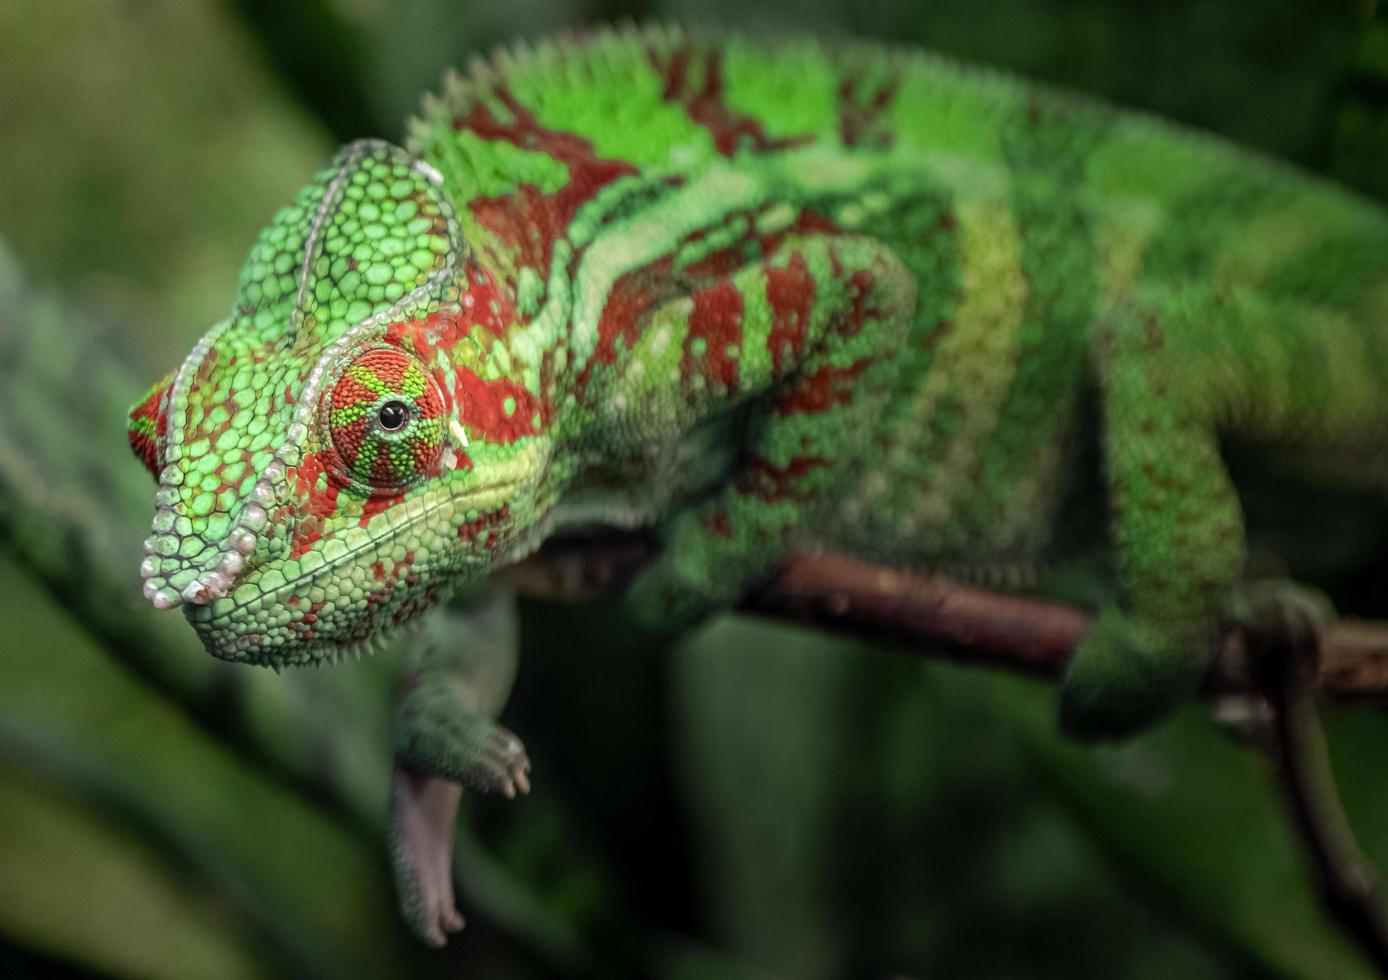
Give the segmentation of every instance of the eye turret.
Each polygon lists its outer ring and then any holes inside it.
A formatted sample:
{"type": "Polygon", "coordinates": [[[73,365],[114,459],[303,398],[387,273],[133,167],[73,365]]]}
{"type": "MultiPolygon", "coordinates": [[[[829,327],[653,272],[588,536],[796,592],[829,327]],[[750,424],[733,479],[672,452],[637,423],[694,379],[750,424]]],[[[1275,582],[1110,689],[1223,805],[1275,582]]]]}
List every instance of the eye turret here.
{"type": "Polygon", "coordinates": [[[444,399],[436,381],[416,358],[394,347],[374,347],[361,352],[348,364],[326,397],[324,408],[336,473],[347,483],[376,494],[397,493],[439,472],[445,437],[444,399]]]}

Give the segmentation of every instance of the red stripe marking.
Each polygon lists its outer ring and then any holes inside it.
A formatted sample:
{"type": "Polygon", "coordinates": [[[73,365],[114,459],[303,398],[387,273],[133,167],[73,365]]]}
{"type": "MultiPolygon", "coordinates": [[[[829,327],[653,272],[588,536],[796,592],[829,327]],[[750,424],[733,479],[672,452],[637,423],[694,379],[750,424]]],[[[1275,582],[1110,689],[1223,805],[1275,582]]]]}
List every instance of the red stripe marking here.
{"type": "Polygon", "coordinates": [[[855,393],[857,380],[871,364],[871,359],[866,357],[845,368],[826,366],[808,375],[798,378],[789,393],[776,402],[776,410],[780,416],[799,414],[811,415],[823,413],[837,406],[851,404],[855,393]]]}
{"type": "Polygon", "coordinates": [[[750,145],[755,152],[766,153],[806,144],[814,139],[811,134],[774,138],[768,137],[761,119],[734,111],[725,101],[721,52],[717,48],[702,46],[696,52],[702,56],[704,71],[703,85],[698,91],[687,91],[689,67],[696,50],[687,42],[666,57],[652,50],[647,53],[653,66],[664,78],[663,97],[665,101],[683,104],[691,119],[709,131],[719,154],[731,157],[741,146],[750,145]]]}
{"type": "Polygon", "coordinates": [[[647,314],[655,307],[677,295],[677,287],[671,274],[673,259],[666,255],[652,264],[625,274],[618,278],[611,288],[598,325],[598,339],[592,354],[575,380],[575,390],[580,394],[585,391],[595,366],[616,364],[618,356],[618,340],[629,350],[638,342],[644,329],[647,314]]]}
{"type": "Polygon", "coordinates": [[[592,198],[596,190],[622,176],[636,174],[638,169],[626,161],[597,158],[591,142],[572,133],[550,130],[540,125],[532,112],[501,85],[492,93],[511,113],[514,121],[502,124],[482,102],[475,103],[467,116],[454,118],[454,130],[468,129],[487,140],[504,140],[527,150],[544,152],[569,166],[570,180],[554,194],[543,194],[532,184],[523,184],[517,193],[494,198],[475,198],[468,204],[481,223],[519,251],[519,264],[534,267],[543,277],[548,275],[554,241],[563,236],[580,206],[592,198]]]}
{"type": "Polygon", "coordinates": [[[767,348],[773,362],[773,370],[778,375],[782,372],[785,359],[798,357],[802,352],[816,285],[803,256],[798,252],[793,254],[785,268],[767,267],[767,299],[772,311],[772,325],[767,340],[767,348]]]}
{"type": "Polygon", "coordinates": [[[724,283],[695,293],[692,298],[694,306],[689,319],[689,328],[684,342],[681,374],[686,380],[700,373],[712,383],[721,385],[730,391],[736,390],[738,379],[738,360],[728,354],[728,347],[740,344],[742,337],[743,295],[731,282],[724,283]],[[705,341],[705,350],[702,357],[694,355],[692,347],[696,340],[705,341]]]}
{"type": "Polygon", "coordinates": [[[852,305],[848,313],[838,324],[838,331],[841,336],[848,337],[855,336],[869,319],[877,320],[882,317],[883,311],[878,305],[868,306],[868,300],[875,287],[875,277],[867,270],[860,270],[853,273],[849,280],[852,290],[852,305]]]}
{"type": "Polygon", "coordinates": [[[850,146],[860,143],[869,143],[876,147],[885,147],[890,145],[896,134],[888,127],[878,127],[883,115],[895,98],[900,82],[899,76],[894,74],[864,103],[855,99],[855,87],[860,78],[851,75],[844,78],[837,91],[840,137],[844,144],[850,146]]]}

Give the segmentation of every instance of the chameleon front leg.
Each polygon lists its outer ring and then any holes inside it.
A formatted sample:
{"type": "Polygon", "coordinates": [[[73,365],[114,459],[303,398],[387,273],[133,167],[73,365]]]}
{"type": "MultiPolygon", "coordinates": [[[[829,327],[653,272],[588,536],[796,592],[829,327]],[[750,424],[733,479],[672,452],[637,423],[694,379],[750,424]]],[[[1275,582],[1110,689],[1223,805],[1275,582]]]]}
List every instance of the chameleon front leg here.
{"type": "Polygon", "coordinates": [[[868,238],[817,235],[790,238],[762,264],[746,267],[656,317],[688,317],[705,303],[725,298],[742,311],[741,384],[770,392],[749,423],[741,465],[719,491],[696,505],[677,511],[660,529],[662,552],[634,581],[625,601],[636,622],[656,630],[675,630],[732,605],[777,566],[794,543],[797,534],[842,501],[870,450],[871,437],[896,376],[897,352],[908,331],[915,308],[915,282],[890,249],[868,238]]]}
{"type": "Polygon", "coordinates": [[[1222,622],[1240,624],[1258,633],[1281,632],[1287,643],[1331,617],[1325,598],[1289,583],[1244,587],[1245,533],[1241,508],[1218,446],[1221,434],[1239,438],[1301,465],[1355,453],[1375,475],[1362,447],[1376,444],[1377,420],[1388,410],[1381,377],[1382,343],[1377,335],[1335,311],[1228,284],[1145,282],[1095,334],[1094,359],[1103,408],[1103,439],[1119,591],[1118,608],[1104,612],[1072,663],[1062,699],[1062,723],[1069,731],[1090,736],[1121,735],[1153,723],[1195,693],[1208,666],[1222,622]]]}
{"type": "Polygon", "coordinates": [[[1199,353],[1184,346],[1192,325],[1215,331],[1218,321],[1193,324],[1176,296],[1168,302],[1122,310],[1096,332],[1095,358],[1102,398],[1102,433],[1118,591],[1118,606],[1104,610],[1072,661],[1061,696],[1061,725],[1067,732],[1085,737],[1118,737],[1147,727],[1195,695],[1212,656],[1223,617],[1240,584],[1245,553],[1244,523],[1239,502],[1219,450],[1216,424],[1232,391],[1203,383],[1209,367],[1220,359],[1209,340],[1199,353]]]}
{"type": "Polygon", "coordinates": [[[429,945],[442,946],[448,933],[461,929],[464,921],[453,903],[452,858],[454,828],[463,786],[485,792],[499,791],[510,797],[529,790],[529,761],[520,739],[494,721],[508,697],[516,673],[517,639],[513,596],[496,587],[483,602],[463,610],[440,610],[427,618],[419,663],[406,679],[396,714],[391,805],[390,853],[402,914],[415,933],[429,945]]]}

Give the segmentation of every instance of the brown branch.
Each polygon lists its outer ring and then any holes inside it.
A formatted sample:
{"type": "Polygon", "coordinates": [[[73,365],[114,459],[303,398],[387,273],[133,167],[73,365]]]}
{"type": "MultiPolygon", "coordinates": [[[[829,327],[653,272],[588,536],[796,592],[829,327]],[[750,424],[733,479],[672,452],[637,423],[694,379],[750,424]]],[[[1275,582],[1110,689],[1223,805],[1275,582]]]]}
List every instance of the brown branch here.
{"type": "MultiPolygon", "coordinates": [[[[1388,914],[1378,873],[1359,848],[1339,800],[1315,700],[1316,688],[1339,697],[1388,698],[1388,624],[1348,621],[1288,638],[1230,629],[1223,638],[1205,686],[1208,695],[1243,693],[1262,697],[1271,711],[1272,754],[1295,829],[1313,870],[1322,903],[1382,974],[1388,977],[1388,914]]],[[[1092,614],[1057,603],[998,594],[945,579],[888,568],[837,554],[793,555],[776,578],[746,599],[745,611],[899,643],[921,654],[1050,677],[1062,676],[1071,655],[1094,621],[1092,614]]],[[[625,581],[653,554],[649,544],[634,534],[559,540],[514,571],[513,581],[525,594],[573,599],[609,590],[625,581]]]]}
{"type": "MultiPolygon", "coordinates": [[[[776,578],[744,601],[745,611],[901,644],[920,654],[1049,677],[1062,676],[1072,652],[1092,625],[1092,614],[1054,602],[1000,594],[933,576],[922,575],[832,554],[794,555],[776,578]]],[[[651,556],[650,546],[636,535],[607,535],[589,539],[561,539],[513,571],[512,580],[524,594],[556,598],[579,598],[605,592],[625,581],[651,556]]],[[[1342,620],[1321,633],[1315,686],[1337,697],[1388,698],[1388,624],[1342,620]]],[[[1241,631],[1232,629],[1225,637],[1206,684],[1208,694],[1256,692],[1241,631]]]]}

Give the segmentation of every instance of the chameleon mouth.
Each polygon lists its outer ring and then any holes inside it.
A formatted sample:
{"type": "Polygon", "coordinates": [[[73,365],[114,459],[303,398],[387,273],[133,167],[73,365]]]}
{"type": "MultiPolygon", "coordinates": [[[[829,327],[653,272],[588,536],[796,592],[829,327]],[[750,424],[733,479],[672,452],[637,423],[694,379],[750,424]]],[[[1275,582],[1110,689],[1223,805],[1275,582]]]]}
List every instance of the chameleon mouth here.
{"type": "MultiPolygon", "coordinates": [[[[308,571],[286,578],[278,564],[258,570],[262,579],[274,573],[277,580],[238,601],[237,594],[254,580],[207,604],[186,604],[183,610],[210,654],[224,660],[273,666],[296,666],[335,660],[354,653],[360,656],[374,648],[381,633],[414,616],[399,613],[427,603],[419,594],[401,599],[393,617],[380,617],[381,607],[391,605],[366,597],[339,600],[317,629],[301,633],[288,625],[291,609],[298,610],[296,597],[307,596],[330,583],[345,584],[353,577],[350,570],[369,569],[380,555],[388,556],[391,546],[443,514],[447,531],[456,532],[454,514],[477,511],[482,516],[503,514],[514,495],[527,481],[516,479],[473,488],[464,496],[441,489],[436,499],[418,501],[406,515],[370,538],[366,529],[350,528],[349,532],[363,537],[338,549],[308,571]]],[[[437,581],[447,587],[486,568],[493,559],[491,554],[473,554],[464,549],[413,570],[425,581],[437,581]]]]}
{"type": "Polygon", "coordinates": [[[213,657],[227,662],[250,666],[268,667],[280,674],[285,668],[318,667],[337,664],[350,660],[359,661],[387,648],[408,628],[414,627],[418,618],[426,611],[423,607],[407,618],[378,627],[368,634],[337,640],[327,638],[298,643],[298,652],[291,656],[284,655],[287,647],[265,647],[246,652],[229,651],[215,645],[211,636],[205,634],[201,636],[205,648],[213,657]]]}
{"type": "MultiPolygon", "coordinates": [[[[383,543],[379,538],[368,538],[329,559],[309,573],[286,581],[272,590],[259,592],[257,596],[243,603],[234,602],[229,606],[207,607],[210,615],[205,618],[199,617],[198,621],[216,625],[238,612],[257,608],[304,584],[328,577],[343,566],[377,551],[383,543]]],[[[447,506],[468,507],[480,498],[492,495],[505,498],[514,490],[521,486],[521,481],[508,481],[474,488],[465,495],[453,495],[445,494],[438,499],[424,503],[416,513],[410,514],[405,521],[392,524],[388,530],[389,537],[394,538],[407,533],[447,506]]]]}

